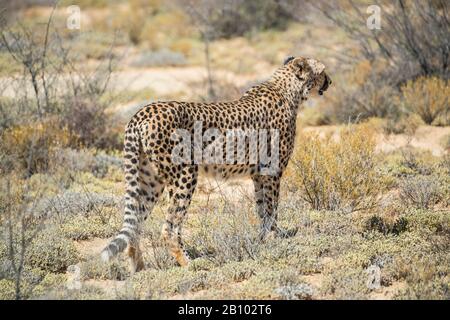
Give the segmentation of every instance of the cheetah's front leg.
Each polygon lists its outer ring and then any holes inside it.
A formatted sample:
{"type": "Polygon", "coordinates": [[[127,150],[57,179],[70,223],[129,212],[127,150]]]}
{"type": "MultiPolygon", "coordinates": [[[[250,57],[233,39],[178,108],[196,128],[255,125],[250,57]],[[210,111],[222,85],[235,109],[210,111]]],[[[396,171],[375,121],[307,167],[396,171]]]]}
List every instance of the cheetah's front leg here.
{"type": "Polygon", "coordinates": [[[260,240],[264,240],[269,234],[273,234],[278,237],[289,237],[293,236],[297,233],[297,229],[288,230],[284,230],[277,226],[277,212],[279,199],[281,176],[255,176],[253,179],[255,190],[255,196],[257,212],[261,219],[260,240]]]}
{"type": "Polygon", "coordinates": [[[280,181],[279,177],[266,176],[262,176],[258,175],[258,176],[253,177],[255,191],[256,209],[258,214],[261,219],[260,239],[264,240],[270,232],[277,230],[277,214],[276,210],[278,205],[278,201],[280,181]]]}

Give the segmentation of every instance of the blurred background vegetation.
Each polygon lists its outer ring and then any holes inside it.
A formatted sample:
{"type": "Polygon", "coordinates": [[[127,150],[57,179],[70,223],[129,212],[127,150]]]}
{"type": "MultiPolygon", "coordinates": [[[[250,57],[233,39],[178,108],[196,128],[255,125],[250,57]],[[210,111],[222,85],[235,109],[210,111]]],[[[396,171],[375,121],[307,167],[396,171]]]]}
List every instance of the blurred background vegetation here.
{"type": "Polygon", "coordinates": [[[58,297],[81,298],[156,298],[202,291],[208,297],[263,298],[378,298],[449,298],[450,125],[449,80],[450,25],[448,0],[415,0],[375,1],[381,7],[381,29],[369,30],[366,25],[370,0],[313,1],[307,0],[111,0],[16,0],[0,0],[0,177],[1,181],[0,298],[58,297]],[[257,226],[250,204],[239,212],[241,216],[231,214],[235,199],[225,195],[211,199],[212,191],[223,190],[207,181],[199,184],[189,239],[195,264],[188,270],[180,270],[159,246],[158,230],[166,205],[163,201],[143,236],[151,249],[145,258],[150,270],[124,283],[128,275],[122,260],[104,268],[90,259],[117,229],[121,219],[122,176],[120,156],[124,124],[144,104],[159,100],[219,101],[236,99],[249,87],[266,79],[289,55],[313,57],[324,62],[334,83],[324,97],[310,100],[299,114],[297,148],[283,187],[282,224],[299,227],[307,237],[273,241],[263,245],[249,238],[248,231],[257,226]],[[71,266],[80,261],[85,288],[78,292],[64,290],[71,266]],[[372,291],[365,286],[365,268],[374,264],[384,269],[381,289],[372,291]],[[67,28],[70,5],[79,5],[81,16],[80,29],[67,28]],[[168,286],[166,278],[179,279],[168,286]],[[217,211],[222,220],[215,218],[210,212],[217,211]],[[243,218],[248,228],[238,228],[243,218]],[[213,238],[208,231],[214,229],[218,236],[213,238]],[[116,284],[131,286],[117,289],[116,284]]]}

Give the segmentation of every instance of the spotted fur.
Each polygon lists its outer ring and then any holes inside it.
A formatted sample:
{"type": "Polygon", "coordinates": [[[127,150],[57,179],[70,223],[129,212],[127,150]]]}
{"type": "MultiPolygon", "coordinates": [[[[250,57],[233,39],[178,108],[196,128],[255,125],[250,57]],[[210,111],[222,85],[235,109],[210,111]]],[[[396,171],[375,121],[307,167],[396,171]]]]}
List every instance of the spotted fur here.
{"type": "Polygon", "coordinates": [[[296,118],[299,106],[312,92],[322,94],[332,82],[324,70],[324,65],[316,60],[299,57],[290,57],[267,81],[250,89],[238,100],[229,102],[205,103],[177,102],[178,101],[152,103],[144,107],[135,114],[126,126],[124,144],[124,167],[126,183],[125,209],[123,226],[119,233],[102,252],[103,259],[108,260],[127,248],[134,272],[140,270],[144,267],[139,243],[140,227],[166,188],[171,201],[162,231],[163,238],[167,243],[170,251],[181,266],[188,264],[189,259],[183,248],[181,237],[181,227],[197,183],[199,171],[227,178],[239,175],[251,177],[254,183],[257,212],[261,219],[261,236],[262,240],[270,231],[279,230],[276,224],[276,210],[279,196],[280,180],[293,151],[296,127],[296,118]],[[199,164],[193,163],[175,164],[170,156],[176,143],[171,137],[176,129],[186,129],[194,136],[194,124],[198,121],[202,121],[204,131],[209,128],[216,128],[222,131],[229,129],[279,129],[279,170],[271,175],[261,174],[261,167],[248,161],[249,154],[244,164],[199,164]]]}

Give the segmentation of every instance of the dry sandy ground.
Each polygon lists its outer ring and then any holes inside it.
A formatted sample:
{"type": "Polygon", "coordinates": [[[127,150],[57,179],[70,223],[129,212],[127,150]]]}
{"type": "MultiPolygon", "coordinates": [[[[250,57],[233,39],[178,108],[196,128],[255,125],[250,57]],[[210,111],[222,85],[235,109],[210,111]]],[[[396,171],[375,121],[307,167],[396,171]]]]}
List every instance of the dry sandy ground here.
{"type": "Polygon", "coordinates": [[[424,126],[420,126],[412,137],[404,134],[384,136],[380,135],[378,138],[378,144],[377,148],[381,151],[386,152],[394,151],[394,150],[408,145],[414,148],[430,151],[434,156],[442,156],[446,151],[449,152],[450,150],[445,150],[442,145],[442,141],[444,137],[450,135],[450,126],[444,127],[424,126]]]}
{"type": "MultiPolygon", "coordinates": [[[[427,126],[423,125],[418,128],[414,135],[410,136],[405,134],[390,135],[380,134],[377,135],[377,150],[381,152],[388,153],[396,150],[396,149],[408,146],[422,150],[429,151],[436,156],[442,156],[445,152],[449,152],[450,150],[446,151],[442,145],[442,141],[444,137],[450,135],[450,126],[444,127],[427,126]]],[[[319,127],[307,127],[303,129],[307,132],[315,132],[319,134],[319,136],[323,136],[327,134],[331,134],[337,138],[339,135],[340,126],[321,126],[319,127]]]]}
{"type": "MultiPolygon", "coordinates": [[[[207,77],[206,69],[203,67],[193,67],[173,67],[137,69],[129,69],[115,73],[111,86],[119,89],[140,90],[149,88],[159,95],[166,95],[181,92],[188,92],[191,90],[190,83],[204,82],[207,77]]],[[[232,72],[225,70],[214,70],[214,77],[222,81],[232,83],[237,86],[243,86],[254,79],[254,75],[238,75],[232,72]]]]}
{"type": "MultiPolygon", "coordinates": [[[[192,84],[199,83],[205,83],[207,77],[206,68],[198,66],[189,66],[185,67],[144,68],[129,68],[126,70],[114,72],[109,83],[109,87],[116,92],[127,90],[137,91],[147,89],[149,89],[154,92],[156,98],[176,94],[183,98],[183,96],[192,97],[192,84]]],[[[220,82],[231,83],[237,87],[244,86],[258,77],[252,75],[238,75],[230,71],[224,70],[214,70],[213,75],[214,79],[220,79],[220,82]]],[[[6,97],[15,97],[17,87],[23,87],[23,84],[11,78],[0,78],[0,83],[13,83],[8,85],[2,95],[6,97]]],[[[31,92],[33,87],[28,83],[27,90],[31,92]]],[[[268,72],[267,76],[271,75],[268,72]]]]}

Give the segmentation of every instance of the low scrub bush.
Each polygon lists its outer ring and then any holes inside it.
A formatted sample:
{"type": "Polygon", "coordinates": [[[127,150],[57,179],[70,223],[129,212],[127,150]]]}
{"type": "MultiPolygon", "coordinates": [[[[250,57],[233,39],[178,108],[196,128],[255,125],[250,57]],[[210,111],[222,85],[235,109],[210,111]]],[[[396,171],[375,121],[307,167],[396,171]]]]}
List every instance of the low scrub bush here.
{"type": "Polygon", "coordinates": [[[75,173],[83,171],[92,173],[96,177],[103,178],[107,175],[111,168],[117,169],[121,169],[122,167],[123,160],[117,156],[93,149],[79,149],[79,150],[68,148],[58,150],[50,160],[50,167],[54,169],[53,171],[60,169],[62,171],[75,173]]]}
{"type": "Polygon", "coordinates": [[[112,236],[116,233],[120,226],[121,221],[118,218],[110,219],[97,215],[92,217],[81,216],[77,216],[73,217],[68,221],[60,226],[61,232],[66,238],[74,240],[86,240],[97,237],[106,238],[112,236]]]}
{"type": "Polygon", "coordinates": [[[385,133],[390,134],[406,134],[411,136],[414,135],[419,126],[423,124],[421,117],[416,114],[412,114],[408,116],[402,116],[399,118],[395,117],[391,118],[387,118],[383,124],[383,129],[385,133]]]}
{"type": "Polygon", "coordinates": [[[27,263],[28,265],[52,272],[65,272],[68,266],[77,263],[79,259],[78,253],[74,245],[71,241],[64,238],[57,228],[50,228],[38,234],[33,240],[29,248],[27,256],[27,263]]]}
{"type": "Polygon", "coordinates": [[[435,176],[412,176],[403,179],[400,183],[400,198],[405,205],[411,205],[417,208],[427,209],[431,207],[438,202],[441,198],[441,187],[435,176]]]}
{"type": "Polygon", "coordinates": [[[48,273],[42,279],[39,284],[34,287],[31,293],[31,299],[44,299],[50,296],[48,295],[58,290],[64,290],[67,285],[67,278],[66,274],[62,274],[48,273]]]}
{"type": "Polygon", "coordinates": [[[260,247],[260,242],[258,237],[259,231],[259,223],[253,223],[255,219],[253,211],[249,208],[243,210],[234,206],[230,202],[222,207],[216,208],[202,208],[207,212],[203,212],[198,215],[198,219],[191,222],[197,225],[197,230],[187,241],[189,247],[196,251],[192,254],[209,259],[218,265],[222,265],[231,261],[241,261],[255,257],[260,247]]]}
{"type": "Polygon", "coordinates": [[[444,211],[434,211],[422,209],[410,209],[405,217],[408,221],[409,229],[414,230],[412,231],[428,234],[436,234],[445,236],[450,234],[450,216],[444,211]]]}
{"type": "MultiPolygon", "coordinates": [[[[263,0],[261,1],[223,1],[223,7],[219,9],[212,7],[212,13],[210,17],[210,22],[214,27],[216,38],[222,37],[226,38],[230,38],[234,36],[241,36],[249,32],[254,30],[277,29],[282,30],[286,28],[293,17],[290,11],[294,2],[289,0],[282,3],[271,0],[263,0]]],[[[303,3],[303,10],[307,5],[303,3]]]]}
{"type": "Polygon", "coordinates": [[[290,266],[291,267],[295,267],[298,272],[308,274],[320,271],[320,268],[318,258],[321,252],[321,249],[317,242],[313,241],[308,242],[308,241],[303,242],[297,238],[290,238],[276,241],[272,241],[261,246],[261,248],[257,258],[260,263],[267,266],[272,266],[276,265],[282,267],[290,266]]]}
{"type": "Polygon", "coordinates": [[[421,77],[414,81],[408,81],[402,88],[402,95],[406,109],[419,115],[426,124],[432,124],[438,117],[446,115],[450,112],[450,107],[448,99],[450,95],[450,87],[449,82],[437,77],[421,77]]]}
{"type": "Polygon", "coordinates": [[[386,235],[391,234],[397,235],[407,230],[408,222],[405,218],[402,217],[391,223],[385,221],[382,217],[378,216],[372,216],[366,223],[365,230],[370,231],[374,230],[386,235]]]}
{"type": "MultiPolygon", "coordinates": [[[[161,226],[164,222],[163,217],[159,216],[155,214],[151,222],[146,224],[143,228],[142,235],[144,241],[144,245],[147,249],[143,251],[143,255],[144,261],[148,268],[159,270],[167,270],[176,266],[177,264],[175,260],[169,252],[166,244],[161,238],[161,226]]],[[[195,259],[189,267],[193,270],[200,270],[204,269],[203,267],[202,259],[195,259]]]]}
{"type": "Polygon", "coordinates": [[[121,260],[116,259],[108,263],[101,261],[98,257],[94,257],[87,261],[80,264],[80,275],[83,280],[89,279],[110,280],[124,280],[131,275],[129,273],[129,268],[128,264],[121,260]]]}
{"type": "MultiPolygon", "coordinates": [[[[20,119],[22,118],[21,109],[14,100],[14,99],[6,97],[0,97],[0,129],[3,130],[11,127],[15,124],[20,123],[20,119]]],[[[0,94],[3,95],[3,91],[0,87],[0,94]]]]}
{"type": "Polygon", "coordinates": [[[98,88],[91,88],[93,92],[83,92],[84,98],[67,96],[65,103],[65,111],[61,121],[63,125],[69,129],[72,135],[76,136],[78,140],[82,145],[90,147],[95,147],[109,150],[114,149],[121,149],[123,145],[120,135],[123,129],[121,126],[113,121],[112,115],[105,113],[105,105],[98,103],[101,95],[96,92],[98,88]]]}
{"type": "Polygon", "coordinates": [[[246,261],[235,262],[231,262],[227,264],[220,268],[217,272],[226,279],[227,283],[228,281],[237,282],[241,282],[247,280],[256,274],[261,271],[261,268],[257,262],[252,260],[244,260],[246,261]]]}
{"type": "Polygon", "coordinates": [[[315,292],[313,288],[310,284],[306,284],[301,283],[303,284],[291,285],[283,286],[276,289],[275,292],[279,294],[283,300],[310,300],[315,292]]]}
{"type": "Polygon", "coordinates": [[[365,299],[370,291],[367,285],[368,277],[366,270],[360,267],[350,269],[344,268],[334,269],[325,279],[321,290],[323,294],[332,295],[338,299],[344,299],[348,300],[359,299],[365,299]]]}
{"type": "Polygon", "coordinates": [[[74,215],[79,215],[88,216],[100,212],[107,207],[111,208],[119,205],[119,199],[113,196],[94,192],[87,192],[83,193],[71,191],[65,191],[54,196],[44,197],[40,199],[36,205],[35,211],[40,215],[45,213],[48,216],[61,218],[64,221],[74,215]]]}
{"type": "Polygon", "coordinates": [[[301,280],[301,275],[295,267],[284,267],[276,268],[272,267],[267,269],[262,270],[245,282],[234,291],[233,298],[236,299],[285,299],[289,298],[294,299],[309,299],[313,292],[312,288],[301,280]]]}
{"type": "Polygon", "coordinates": [[[0,149],[5,158],[1,166],[2,171],[7,172],[14,170],[24,170],[28,176],[40,171],[45,171],[48,167],[49,161],[55,154],[55,152],[61,148],[67,147],[75,144],[76,139],[67,128],[61,128],[58,122],[50,119],[48,121],[26,124],[13,127],[4,131],[0,137],[0,149]]]}
{"type": "Polygon", "coordinates": [[[383,72],[386,68],[386,64],[378,63],[372,63],[367,60],[365,60],[355,66],[351,73],[346,76],[342,81],[351,83],[331,105],[328,109],[328,113],[331,119],[339,123],[360,122],[373,117],[398,119],[403,115],[398,105],[398,92],[383,72]]]}
{"type": "Polygon", "coordinates": [[[434,162],[430,153],[424,152],[419,152],[409,147],[400,150],[401,154],[401,158],[399,164],[402,168],[402,172],[400,172],[399,176],[420,175],[429,175],[433,173],[434,162]]]}
{"type": "Polygon", "coordinates": [[[134,297],[142,299],[161,299],[176,294],[184,294],[201,290],[209,287],[208,278],[208,273],[205,271],[194,272],[185,268],[176,267],[166,271],[156,270],[147,270],[137,273],[130,279],[133,286],[134,297]]]}
{"type": "Polygon", "coordinates": [[[375,140],[373,131],[368,125],[343,127],[338,139],[331,136],[323,138],[313,133],[303,133],[298,138],[299,143],[294,154],[289,179],[301,189],[303,198],[316,210],[335,210],[342,209],[353,211],[373,206],[383,187],[383,180],[377,168],[378,162],[375,152],[375,140]]]}

